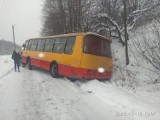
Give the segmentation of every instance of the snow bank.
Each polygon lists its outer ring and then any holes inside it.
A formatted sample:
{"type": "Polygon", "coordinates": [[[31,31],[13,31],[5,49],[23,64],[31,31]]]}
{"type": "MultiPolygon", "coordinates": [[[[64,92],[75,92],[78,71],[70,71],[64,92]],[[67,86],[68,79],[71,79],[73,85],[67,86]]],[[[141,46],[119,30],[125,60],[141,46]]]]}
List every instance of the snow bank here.
{"type": "Polygon", "coordinates": [[[14,64],[12,58],[11,60],[11,55],[0,55],[0,79],[7,74],[13,70],[14,64]]]}

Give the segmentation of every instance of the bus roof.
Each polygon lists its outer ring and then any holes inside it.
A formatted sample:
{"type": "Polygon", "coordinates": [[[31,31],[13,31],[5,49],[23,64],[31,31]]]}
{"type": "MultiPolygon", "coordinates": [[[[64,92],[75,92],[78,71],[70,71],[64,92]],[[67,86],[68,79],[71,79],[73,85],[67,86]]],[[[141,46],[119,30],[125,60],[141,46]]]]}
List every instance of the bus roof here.
{"type": "Polygon", "coordinates": [[[83,33],[74,33],[64,34],[58,35],[48,36],[33,38],[29,38],[32,39],[37,39],[50,38],[64,37],[75,36],[81,36],[92,35],[100,37],[104,39],[106,39],[110,41],[112,40],[108,37],[105,37],[96,33],[90,32],[85,32],[83,33]]]}

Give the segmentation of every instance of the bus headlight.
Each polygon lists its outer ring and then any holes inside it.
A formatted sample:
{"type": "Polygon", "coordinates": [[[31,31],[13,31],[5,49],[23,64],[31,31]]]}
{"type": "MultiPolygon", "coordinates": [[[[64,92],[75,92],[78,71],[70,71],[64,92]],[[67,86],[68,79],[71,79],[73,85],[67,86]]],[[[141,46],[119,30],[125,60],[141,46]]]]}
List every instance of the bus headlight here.
{"type": "Polygon", "coordinates": [[[97,69],[99,73],[104,73],[105,71],[106,70],[102,67],[100,67],[97,69]]]}

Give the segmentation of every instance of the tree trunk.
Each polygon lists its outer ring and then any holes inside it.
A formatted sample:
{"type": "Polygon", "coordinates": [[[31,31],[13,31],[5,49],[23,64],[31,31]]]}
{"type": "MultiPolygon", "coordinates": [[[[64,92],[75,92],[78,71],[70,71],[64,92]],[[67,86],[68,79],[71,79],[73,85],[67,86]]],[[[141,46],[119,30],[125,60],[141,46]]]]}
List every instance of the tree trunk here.
{"type": "Polygon", "coordinates": [[[123,0],[124,8],[124,24],[125,32],[124,30],[125,34],[124,32],[125,42],[125,51],[126,61],[126,65],[130,64],[129,63],[129,59],[128,50],[128,42],[126,42],[130,39],[128,38],[127,25],[127,9],[126,0],[123,0]]]}

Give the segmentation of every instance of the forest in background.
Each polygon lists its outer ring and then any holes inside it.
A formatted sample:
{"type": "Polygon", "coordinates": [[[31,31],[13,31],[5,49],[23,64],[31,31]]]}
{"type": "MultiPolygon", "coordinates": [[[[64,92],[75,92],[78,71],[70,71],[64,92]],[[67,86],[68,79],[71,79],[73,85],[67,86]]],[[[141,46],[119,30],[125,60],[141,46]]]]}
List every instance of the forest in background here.
{"type": "MultiPolygon", "coordinates": [[[[1,41],[0,39],[0,55],[9,55],[13,53],[14,45],[12,42],[8,41],[2,39],[1,41]]],[[[16,49],[17,51],[21,51],[21,46],[20,46],[16,44],[16,49]]]]}
{"type": "Polygon", "coordinates": [[[43,35],[53,35],[69,33],[82,32],[95,32],[105,36],[116,37],[121,38],[119,39],[123,40],[124,24],[124,14],[126,12],[127,12],[127,18],[126,20],[128,27],[129,30],[133,28],[137,27],[160,17],[160,1],[158,0],[44,0],[44,4],[42,12],[42,16],[43,26],[41,33],[43,35]],[[124,11],[124,4],[126,4],[126,8],[125,12],[124,11]]]}

